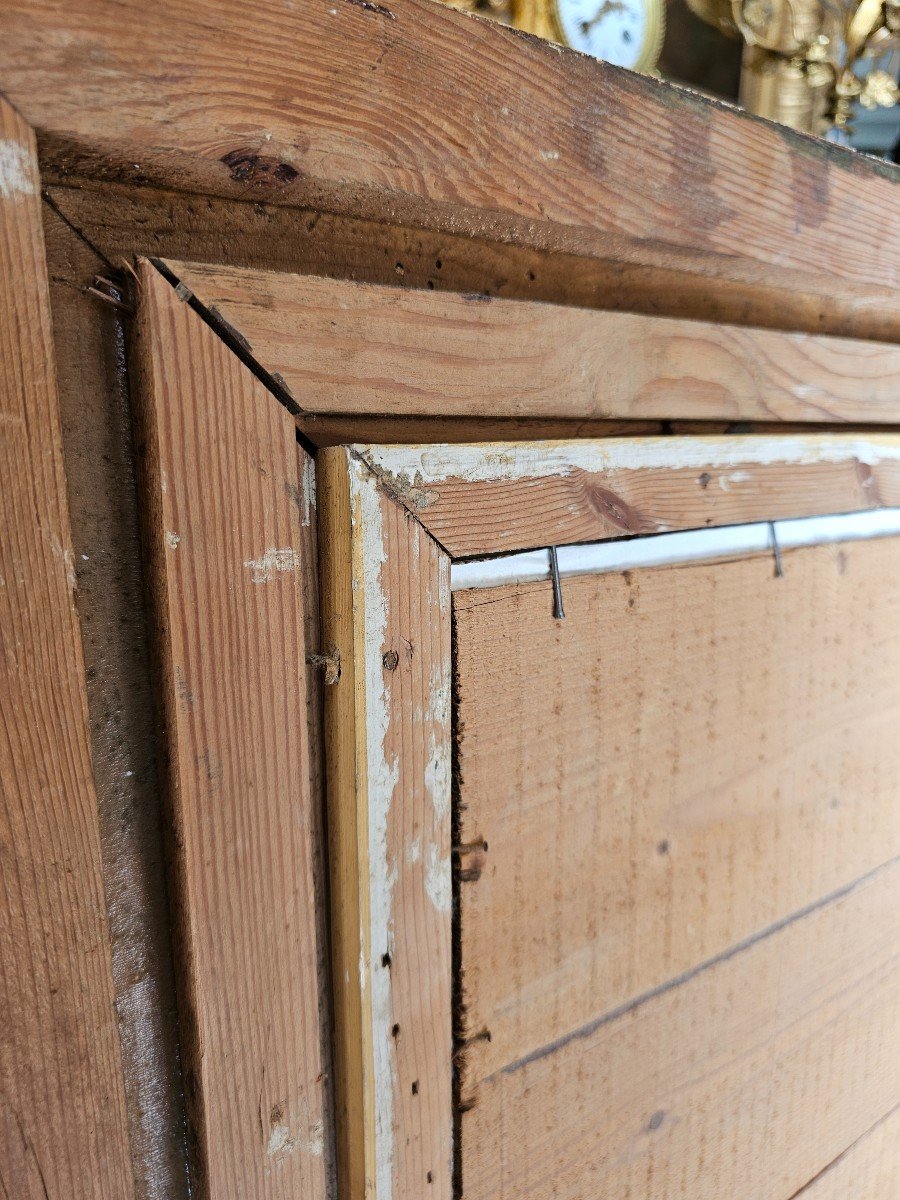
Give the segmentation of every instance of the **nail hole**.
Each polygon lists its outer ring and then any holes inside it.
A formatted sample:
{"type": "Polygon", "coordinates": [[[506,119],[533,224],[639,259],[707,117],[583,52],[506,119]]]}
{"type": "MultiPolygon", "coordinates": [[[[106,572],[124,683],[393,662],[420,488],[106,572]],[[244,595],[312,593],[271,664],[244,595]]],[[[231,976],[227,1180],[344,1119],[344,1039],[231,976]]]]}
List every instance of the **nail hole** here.
{"type": "Polygon", "coordinates": [[[665,855],[669,852],[670,846],[668,839],[662,839],[657,846],[657,852],[661,855],[665,855]]]}
{"type": "Polygon", "coordinates": [[[426,1175],[426,1180],[429,1185],[433,1182],[433,1173],[429,1170],[426,1175]]]}
{"type": "Polygon", "coordinates": [[[382,955],[381,961],[383,968],[389,968],[391,965],[391,956],[388,952],[382,955]]]}
{"type": "Polygon", "coordinates": [[[395,1040],[399,1037],[400,1033],[400,1025],[396,1022],[392,1027],[392,1036],[395,1040]]]}
{"type": "Polygon", "coordinates": [[[411,1089],[413,1095],[417,1095],[419,1091],[419,1081],[413,1081],[411,1089]]]}

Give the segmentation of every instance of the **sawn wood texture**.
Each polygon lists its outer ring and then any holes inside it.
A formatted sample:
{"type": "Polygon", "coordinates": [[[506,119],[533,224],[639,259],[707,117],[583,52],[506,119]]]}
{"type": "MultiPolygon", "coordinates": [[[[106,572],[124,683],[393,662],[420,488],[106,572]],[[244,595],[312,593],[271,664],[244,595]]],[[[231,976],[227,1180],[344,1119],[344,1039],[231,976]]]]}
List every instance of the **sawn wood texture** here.
{"type": "Polygon", "coordinates": [[[452,417],[610,419],[716,419],[900,423],[900,346],[832,337],[468,295],[450,294],[265,271],[171,262],[167,265],[207,308],[215,309],[244,337],[261,365],[281,377],[303,413],[452,417]]]}
{"type": "Polygon", "coordinates": [[[890,617],[900,603],[900,541],[884,538],[784,553],[784,578],[776,578],[771,557],[570,577],[563,580],[566,620],[554,621],[548,582],[454,592],[460,830],[463,844],[489,843],[465,858],[479,878],[461,885],[462,974],[467,1034],[491,1033],[468,1050],[467,1089],[477,1092],[479,1080],[653,989],[900,854],[900,740],[891,736],[900,697],[900,632],[890,617]]]}
{"type": "Polygon", "coordinates": [[[315,605],[314,495],[311,462],[299,448],[292,418],[152,268],[141,269],[136,356],[148,565],[156,626],[175,879],[175,916],[179,935],[183,1057],[195,1188],[202,1200],[269,1200],[328,1197],[332,1138],[329,1097],[328,1015],[321,922],[324,902],[318,847],[322,838],[317,759],[307,704],[311,680],[305,657],[316,649],[309,609],[315,605]]]}

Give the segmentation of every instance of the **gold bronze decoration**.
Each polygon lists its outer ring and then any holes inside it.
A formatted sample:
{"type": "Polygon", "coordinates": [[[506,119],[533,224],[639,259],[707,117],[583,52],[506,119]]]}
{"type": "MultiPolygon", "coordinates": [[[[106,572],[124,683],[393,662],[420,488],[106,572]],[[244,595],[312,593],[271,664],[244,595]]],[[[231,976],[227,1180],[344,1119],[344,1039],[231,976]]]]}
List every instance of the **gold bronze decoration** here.
{"type": "Polygon", "coordinates": [[[860,69],[884,53],[900,46],[900,0],[686,0],[695,13],[728,34],[743,37],[745,42],[740,101],[751,111],[804,131],[831,136],[843,141],[857,99],[864,107],[893,106],[900,98],[896,81],[885,71],[874,69],[860,75],[860,69]]]}
{"type": "Polygon", "coordinates": [[[453,7],[491,17],[545,39],[570,46],[590,55],[636,70],[648,72],[655,68],[661,50],[664,30],[664,0],[443,0],[453,7]]]}

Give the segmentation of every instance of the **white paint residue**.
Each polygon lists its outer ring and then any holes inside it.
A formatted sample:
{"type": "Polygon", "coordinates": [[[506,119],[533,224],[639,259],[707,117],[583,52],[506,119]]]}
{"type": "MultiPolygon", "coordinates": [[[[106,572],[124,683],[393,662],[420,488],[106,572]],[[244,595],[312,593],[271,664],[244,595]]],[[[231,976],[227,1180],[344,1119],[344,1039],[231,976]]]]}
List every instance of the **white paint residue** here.
{"type": "Polygon", "coordinates": [[[324,1127],[322,1121],[317,1121],[310,1131],[310,1137],[306,1145],[306,1149],[309,1154],[316,1157],[321,1157],[324,1152],[324,1127]]]}
{"type": "Polygon", "coordinates": [[[727,492],[731,490],[730,486],[752,481],[753,477],[751,473],[746,471],[735,471],[725,474],[721,474],[718,479],[720,490],[727,492]]]}
{"type": "Polygon", "coordinates": [[[432,843],[427,848],[425,868],[425,886],[427,894],[432,904],[437,911],[445,914],[451,912],[452,896],[451,873],[451,865],[449,857],[441,858],[439,847],[432,843]]]}
{"type": "Polygon", "coordinates": [[[508,481],[566,475],[579,471],[598,473],[617,470],[692,469],[705,472],[750,466],[856,461],[873,467],[884,460],[900,460],[900,435],[888,434],[864,438],[823,435],[631,438],[584,441],[479,445],[360,447],[362,455],[379,470],[408,479],[413,487],[438,484],[451,477],[472,482],[508,481]]]}
{"type": "Polygon", "coordinates": [[[294,1143],[288,1126],[280,1123],[273,1126],[266,1149],[267,1155],[272,1158],[291,1153],[294,1147],[294,1143]]]}
{"type": "Polygon", "coordinates": [[[302,500],[302,507],[301,520],[304,527],[310,527],[312,514],[315,510],[316,502],[316,484],[315,461],[310,455],[305,461],[303,469],[301,482],[302,500]]]}
{"type": "Polygon", "coordinates": [[[35,185],[30,152],[18,143],[8,139],[0,139],[0,198],[11,198],[17,195],[35,195],[35,185]]]}
{"type": "Polygon", "coordinates": [[[168,547],[173,550],[177,548],[181,540],[180,535],[172,531],[166,531],[166,542],[168,547]]]}
{"type": "Polygon", "coordinates": [[[382,963],[382,955],[391,953],[393,942],[393,890],[396,879],[396,863],[391,860],[388,844],[388,825],[393,796],[399,777],[399,763],[395,755],[389,762],[385,746],[389,723],[389,698],[382,658],[387,640],[387,601],[382,581],[382,568],[386,560],[380,496],[369,475],[355,464],[351,471],[351,507],[353,523],[361,545],[361,587],[365,618],[365,692],[369,831],[370,973],[374,1079],[376,1191],[379,1200],[392,1200],[394,1143],[393,1112],[395,1072],[390,968],[382,963]]]}
{"type": "Polygon", "coordinates": [[[408,843],[406,854],[408,865],[414,865],[421,859],[421,838],[417,836],[408,843]]]}
{"type": "Polygon", "coordinates": [[[298,570],[301,564],[300,554],[291,547],[283,548],[269,547],[259,559],[245,561],[244,566],[251,571],[252,582],[258,584],[268,582],[273,572],[290,572],[298,570]]]}
{"type": "Polygon", "coordinates": [[[451,760],[449,738],[442,727],[438,735],[432,730],[429,737],[429,757],[424,770],[424,783],[433,805],[436,829],[439,830],[450,814],[451,796],[451,760]]]}

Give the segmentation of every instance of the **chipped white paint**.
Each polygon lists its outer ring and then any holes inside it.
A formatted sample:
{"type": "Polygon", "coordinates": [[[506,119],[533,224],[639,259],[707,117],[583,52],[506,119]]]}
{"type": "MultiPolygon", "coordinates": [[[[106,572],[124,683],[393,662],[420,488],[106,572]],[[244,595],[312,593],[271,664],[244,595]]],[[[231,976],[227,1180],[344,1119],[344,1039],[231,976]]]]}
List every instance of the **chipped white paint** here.
{"type": "Polygon", "coordinates": [[[169,548],[173,550],[177,549],[181,539],[180,535],[172,531],[166,531],[166,543],[169,548]]]}
{"type": "MultiPolygon", "coordinates": [[[[562,577],[767,553],[772,551],[771,533],[773,525],[766,521],[748,524],[678,532],[582,545],[557,547],[558,567],[562,577]]],[[[858,540],[882,536],[900,536],[900,507],[866,512],[782,520],[773,523],[779,548],[785,550],[827,543],[858,540]]],[[[453,591],[549,579],[549,550],[543,549],[479,560],[453,563],[451,578],[453,591]]]]}
{"type": "Polygon", "coordinates": [[[310,1129],[308,1138],[304,1139],[300,1134],[294,1135],[288,1125],[279,1122],[273,1126],[266,1147],[267,1157],[277,1160],[283,1159],[298,1150],[303,1151],[314,1157],[321,1157],[324,1152],[324,1127],[322,1121],[317,1121],[310,1129]]]}
{"type": "Polygon", "coordinates": [[[260,558],[244,561],[244,567],[250,570],[253,583],[258,584],[267,582],[275,572],[293,572],[300,568],[301,562],[300,553],[290,547],[283,548],[269,547],[260,558]]]}
{"type": "Polygon", "coordinates": [[[382,963],[382,956],[393,951],[393,893],[398,867],[391,857],[388,842],[389,817],[400,770],[396,756],[387,757],[386,741],[390,718],[390,701],[382,658],[387,638],[388,603],[381,573],[386,560],[380,494],[366,469],[354,461],[350,468],[351,513],[359,552],[357,565],[364,615],[364,665],[369,872],[369,980],[371,995],[375,1125],[376,1197],[380,1200],[391,1200],[394,1165],[394,1108],[395,1070],[390,967],[382,963]]]}
{"type": "Polygon", "coordinates": [[[294,1144],[289,1127],[283,1124],[279,1123],[273,1126],[267,1143],[266,1152],[269,1157],[273,1158],[290,1154],[294,1148],[294,1144]]]}
{"type": "Polygon", "coordinates": [[[12,140],[0,138],[0,198],[8,199],[17,196],[30,196],[36,194],[35,179],[31,154],[27,148],[12,140]]]}
{"type": "Polygon", "coordinates": [[[452,877],[449,857],[441,856],[439,847],[431,842],[427,848],[425,862],[425,889],[431,903],[438,912],[447,914],[451,911],[452,899],[452,877]]]}
{"type": "Polygon", "coordinates": [[[306,1152],[315,1157],[321,1157],[324,1153],[324,1124],[320,1119],[313,1126],[310,1132],[310,1136],[306,1144],[306,1152]]]}
{"type": "Polygon", "coordinates": [[[451,763],[450,744],[443,725],[435,723],[429,735],[429,756],[424,771],[424,784],[433,805],[436,829],[439,829],[450,814],[451,788],[451,763]]]}
{"type": "Polygon", "coordinates": [[[409,865],[414,865],[419,862],[421,855],[421,837],[417,836],[411,839],[407,847],[406,854],[407,861],[409,865]]]}
{"type": "Polygon", "coordinates": [[[872,467],[885,460],[900,460],[900,435],[886,434],[863,438],[838,435],[793,435],[788,436],[660,437],[508,444],[416,446],[361,446],[356,449],[375,467],[412,488],[438,484],[455,477],[470,483],[508,481],[569,475],[578,471],[597,474],[609,471],[661,469],[692,469],[702,472],[737,470],[748,466],[799,465],[856,461],[872,467]]]}

